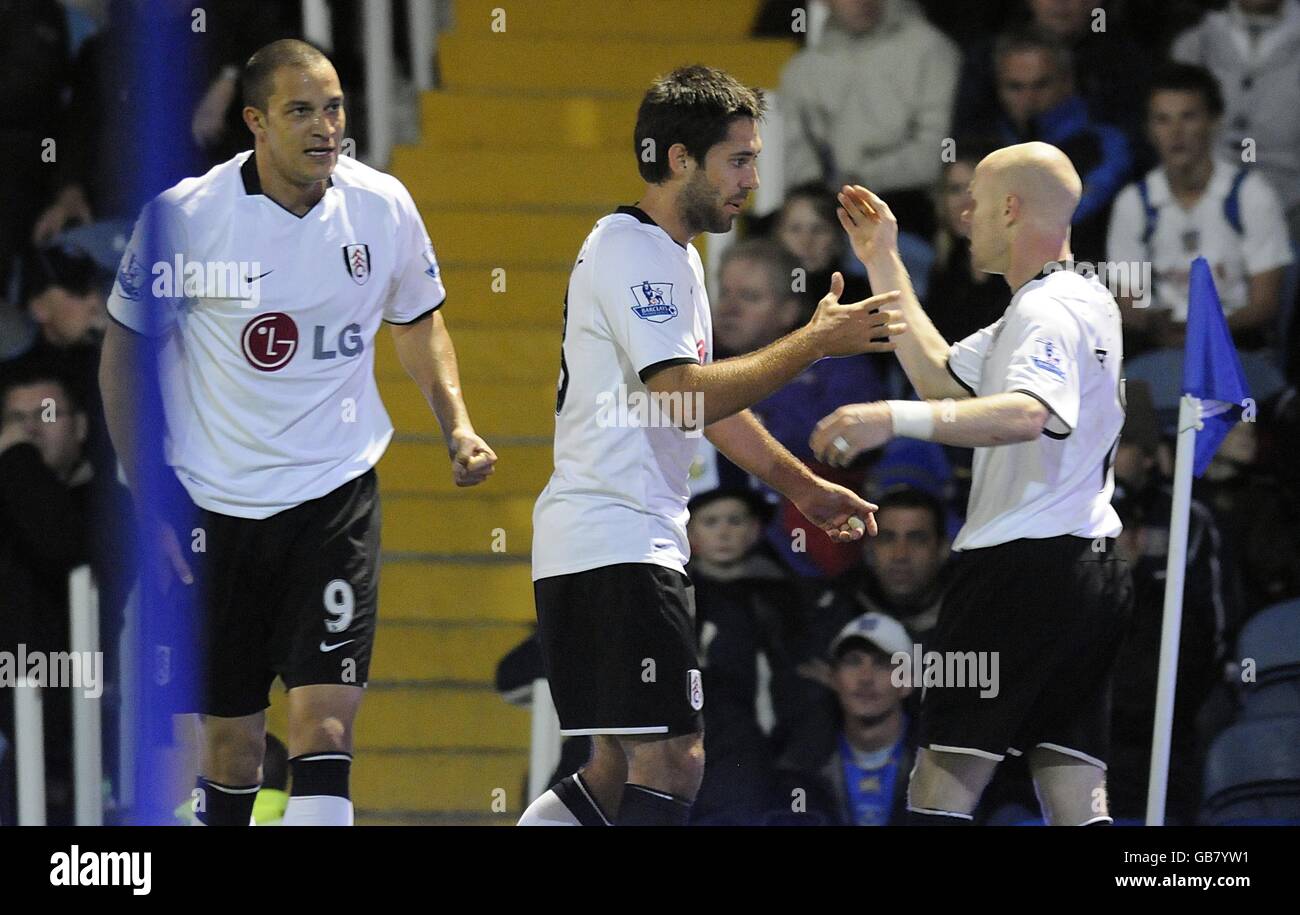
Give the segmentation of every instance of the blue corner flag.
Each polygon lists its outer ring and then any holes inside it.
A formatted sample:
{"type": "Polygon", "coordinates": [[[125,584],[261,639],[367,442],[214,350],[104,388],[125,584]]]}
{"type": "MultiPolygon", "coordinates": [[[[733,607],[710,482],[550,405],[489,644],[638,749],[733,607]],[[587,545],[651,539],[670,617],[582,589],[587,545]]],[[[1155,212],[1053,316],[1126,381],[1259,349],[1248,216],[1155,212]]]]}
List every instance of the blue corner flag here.
{"type": "Polygon", "coordinates": [[[1240,419],[1248,392],[1244,373],[1230,334],[1209,266],[1204,257],[1198,257],[1191,263],[1186,343],[1182,391],[1200,399],[1203,427],[1196,435],[1193,474],[1199,478],[1208,466],[1222,441],[1240,419]]]}

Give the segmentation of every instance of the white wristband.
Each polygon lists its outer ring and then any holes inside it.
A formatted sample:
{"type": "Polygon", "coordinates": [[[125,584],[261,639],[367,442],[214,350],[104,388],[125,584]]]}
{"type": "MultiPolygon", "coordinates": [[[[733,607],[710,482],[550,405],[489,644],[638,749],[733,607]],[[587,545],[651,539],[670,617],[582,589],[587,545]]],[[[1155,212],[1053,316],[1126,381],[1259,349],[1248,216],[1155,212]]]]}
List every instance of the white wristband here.
{"type": "Polygon", "coordinates": [[[885,402],[891,412],[893,432],[895,436],[930,441],[934,428],[934,418],[932,405],[926,401],[912,401],[890,400],[885,402]]]}

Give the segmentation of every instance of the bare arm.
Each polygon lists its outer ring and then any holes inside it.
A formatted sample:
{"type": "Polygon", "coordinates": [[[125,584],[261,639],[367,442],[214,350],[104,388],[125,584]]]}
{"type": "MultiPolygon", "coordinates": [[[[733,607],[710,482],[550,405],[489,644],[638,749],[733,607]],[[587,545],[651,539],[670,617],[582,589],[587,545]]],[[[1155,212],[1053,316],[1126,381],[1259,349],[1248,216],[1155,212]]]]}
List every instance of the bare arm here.
{"type": "Polygon", "coordinates": [[[435,312],[430,316],[413,324],[392,325],[391,331],[400,362],[417,386],[435,414],[453,462],[454,480],[459,487],[479,483],[492,473],[498,456],[475,432],[463,397],[455,349],[440,312],[435,312]]]}
{"type": "MultiPolygon", "coordinates": [[[[1042,433],[1051,412],[1039,400],[1025,393],[1009,392],[962,400],[927,401],[924,405],[930,409],[934,429],[925,439],[959,447],[991,447],[1035,440],[1042,433]]],[[[820,459],[833,466],[846,466],[864,452],[882,446],[895,437],[893,415],[885,402],[844,406],[822,420],[816,428],[811,440],[811,446],[820,459]]]]}
{"type": "Polygon", "coordinates": [[[705,427],[722,420],[762,400],[784,386],[819,359],[828,356],[845,356],[859,353],[892,351],[897,344],[893,339],[873,343],[873,338],[902,335],[906,326],[898,322],[899,312],[882,307],[893,303],[897,297],[894,293],[878,295],[857,303],[840,303],[837,298],[843,289],[843,278],[837,272],[833,278],[831,291],[821,302],[809,323],[767,346],[748,354],[705,365],[681,364],[665,367],[644,380],[648,389],[655,394],[680,394],[699,398],[702,402],[705,427]]]}
{"type": "MultiPolygon", "coordinates": [[[[191,570],[181,551],[176,532],[142,496],[140,466],[140,444],[137,435],[135,406],[142,402],[146,378],[144,368],[154,361],[141,359],[147,348],[155,345],[149,338],[126,329],[114,321],[109,324],[103,343],[99,371],[99,382],[105,418],[111,441],[128,483],[142,527],[151,533],[157,549],[161,550],[171,572],[186,585],[194,582],[191,570]]],[[[170,585],[170,580],[160,568],[157,585],[165,591],[170,585]]]]}
{"type": "Polygon", "coordinates": [[[858,186],[844,189],[839,195],[841,224],[849,234],[855,253],[866,267],[872,290],[895,289],[901,293],[897,305],[910,332],[899,339],[896,355],[910,382],[922,398],[966,398],[970,393],[950,376],[947,366],[949,344],[934,326],[920,305],[897,249],[897,223],[887,205],[867,189],[858,186]]]}
{"type": "Polygon", "coordinates": [[[1257,330],[1266,331],[1275,317],[1281,297],[1281,289],[1285,268],[1281,267],[1248,276],[1248,304],[1227,316],[1229,330],[1233,332],[1245,330],[1257,330]]]}
{"type": "Polygon", "coordinates": [[[145,337],[128,330],[115,321],[110,321],[103,342],[98,376],[106,423],[110,438],[132,494],[138,496],[139,474],[137,465],[138,445],[133,417],[134,405],[139,402],[136,380],[140,377],[140,367],[144,364],[140,357],[149,342],[145,337]]]}
{"type": "Polygon", "coordinates": [[[855,516],[864,522],[866,533],[874,536],[877,531],[874,514],[876,506],[863,500],[849,490],[824,480],[813,473],[774,438],[748,410],[743,410],[705,428],[705,435],[718,450],[739,467],[757,477],[788,498],[806,516],[836,541],[857,540],[865,532],[848,526],[848,519],[855,516]]]}

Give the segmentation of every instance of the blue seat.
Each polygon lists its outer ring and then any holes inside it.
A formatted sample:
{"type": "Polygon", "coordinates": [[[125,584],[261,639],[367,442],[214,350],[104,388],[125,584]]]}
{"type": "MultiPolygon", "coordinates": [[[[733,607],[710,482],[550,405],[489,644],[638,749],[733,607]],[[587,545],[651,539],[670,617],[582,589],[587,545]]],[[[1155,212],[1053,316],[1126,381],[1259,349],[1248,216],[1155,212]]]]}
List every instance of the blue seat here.
{"type": "Polygon", "coordinates": [[[1300,598],[1267,607],[1253,615],[1244,625],[1238,638],[1238,659],[1253,659],[1259,684],[1300,676],[1300,598]]]}
{"type": "Polygon", "coordinates": [[[1300,715],[1246,720],[1230,725],[1214,739],[1206,758],[1203,786],[1201,820],[1204,824],[1217,825],[1248,819],[1286,820],[1300,818],[1300,715]]]}
{"type": "Polygon", "coordinates": [[[1236,720],[1250,720],[1263,718],[1300,716],[1300,675],[1287,679],[1277,680],[1247,687],[1241,694],[1242,703],[1236,720]]]}

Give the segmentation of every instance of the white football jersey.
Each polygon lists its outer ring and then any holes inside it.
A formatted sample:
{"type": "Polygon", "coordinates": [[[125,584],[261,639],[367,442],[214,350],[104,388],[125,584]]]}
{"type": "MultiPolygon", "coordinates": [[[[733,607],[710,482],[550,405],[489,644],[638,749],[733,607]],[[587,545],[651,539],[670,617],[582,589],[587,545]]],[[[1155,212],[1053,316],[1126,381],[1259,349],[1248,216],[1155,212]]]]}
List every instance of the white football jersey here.
{"type": "Polygon", "coordinates": [[[1096,278],[1062,270],[1041,274],[1018,289],[1001,319],[950,347],[948,371],[977,397],[1019,391],[1038,399],[1052,412],[1042,434],[1033,441],[974,449],[971,492],[966,520],[952,545],[955,550],[989,547],[1020,538],[1037,539],[1066,535],[1094,538],[1118,536],[1122,526],[1112,505],[1114,453],[1124,421],[1121,319],[1113,297],[1096,278]]]}
{"type": "Polygon", "coordinates": [[[686,533],[689,470],[702,437],[671,423],[692,417],[690,403],[678,411],[652,409],[641,374],[652,365],[712,361],[712,325],[701,260],[693,245],[680,246],[644,212],[634,207],[624,207],[598,221],[582,246],[568,284],[557,401],[553,475],[534,506],[533,580],[620,563],[656,563],[682,572],[690,553],[686,533]]]}
{"type": "Polygon", "coordinates": [[[251,150],[170,188],[146,205],[127,248],[107,307],[114,320],[136,332],[162,336],[160,371],[167,425],[166,458],[197,505],[221,514],[260,519],[328,493],[375,466],[394,432],[374,381],[374,339],[382,321],[410,324],[442,306],[445,294],[433,250],[411,195],[396,178],[341,156],[325,194],[308,213],[298,217],[263,194],[251,150]]]}

